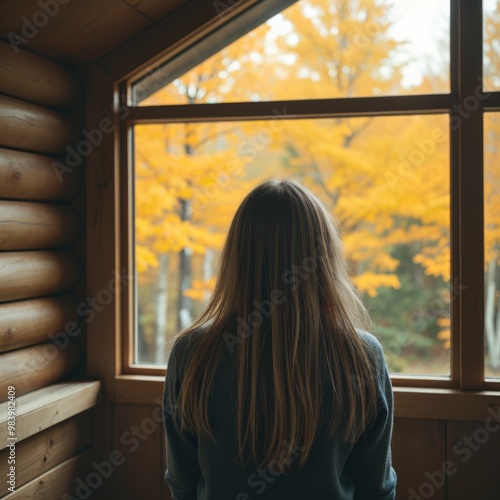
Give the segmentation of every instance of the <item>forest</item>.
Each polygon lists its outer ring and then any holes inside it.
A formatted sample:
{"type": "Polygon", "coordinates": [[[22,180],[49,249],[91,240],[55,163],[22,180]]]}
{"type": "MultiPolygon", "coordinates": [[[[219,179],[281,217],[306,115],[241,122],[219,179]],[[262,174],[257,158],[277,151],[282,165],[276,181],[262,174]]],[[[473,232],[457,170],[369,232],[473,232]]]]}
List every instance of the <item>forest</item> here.
{"type": "MultiPolygon", "coordinates": [[[[450,310],[463,287],[450,273],[450,118],[449,114],[329,119],[294,119],[283,106],[272,120],[136,125],[134,129],[135,221],[135,263],[138,280],[137,293],[136,363],[166,364],[172,336],[191,322],[208,298],[216,278],[218,257],[232,216],[243,197],[261,180],[271,177],[295,177],[315,193],[339,221],[353,281],[363,295],[373,322],[373,331],[382,341],[392,373],[450,375],[450,310]]],[[[406,2],[394,0],[301,0],[143,100],[140,105],[190,104],[449,93],[449,2],[437,1],[439,28],[429,46],[436,56],[431,58],[400,35],[406,2]]],[[[485,301],[487,375],[500,377],[500,117],[492,112],[485,117],[485,301]]],[[[485,89],[499,88],[500,63],[500,2],[488,12],[485,25],[485,89]]]]}

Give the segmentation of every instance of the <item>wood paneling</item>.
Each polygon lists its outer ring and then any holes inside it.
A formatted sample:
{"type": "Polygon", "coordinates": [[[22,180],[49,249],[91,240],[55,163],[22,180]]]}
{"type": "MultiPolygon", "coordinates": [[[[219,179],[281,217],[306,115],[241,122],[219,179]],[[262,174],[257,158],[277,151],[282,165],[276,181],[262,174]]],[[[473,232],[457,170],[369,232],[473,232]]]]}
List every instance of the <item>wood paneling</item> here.
{"type": "Polygon", "coordinates": [[[0,302],[22,299],[55,294],[69,290],[77,284],[81,274],[81,265],[75,255],[69,251],[31,251],[27,252],[7,252],[0,254],[0,302]]]}
{"type": "Polygon", "coordinates": [[[16,396],[21,396],[61,380],[77,370],[82,356],[75,342],[70,342],[69,337],[65,337],[64,342],[60,341],[60,345],[50,342],[2,354],[0,369],[0,403],[7,400],[8,386],[15,386],[16,396]]]}
{"type": "Polygon", "coordinates": [[[67,145],[73,144],[77,137],[74,125],[68,115],[41,106],[5,96],[0,96],[0,146],[11,147],[24,150],[54,154],[64,152],[67,145]]]}
{"type": "MultiPolygon", "coordinates": [[[[446,422],[441,420],[432,420],[408,418],[398,418],[394,423],[392,447],[393,459],[393,465],[398,477],[397,486],[397,499],[409,499],[412,489],[418,493],[422,484],[427,482],[426,472],[431,472],[441,469],[443,463],[446,459],[446,422]]],[[[444,485],[440,488],[436,488],[432,497],[423,497],[435,500],[446,500],[446,489],[444,485]]],[[[416,497],[412,500],[420,500],[416,497]]]]}
{"type": "Polygon", "coordinates": [[[115,379],[115,395],[114,399],[118,402],[124,402],[144,404],[155,404],[158,398],[162,399],[165,377],[158,377],[134,375],[121,375],[115,379]]]}
{"type": "Polygon", "coordinates": [[[449,470],[454,473],[448,475],[448,500],[498,500],[500,496],[500,406],[492,407],[492,413],[497,415],[496,421],[492,419],[481,422],[466,422],[454,421],[448,423],[447,439],[448,449],[448,458],[455,466],[449,470]]]}
{"type": "Polygon", "coordinates": [[[21,41],[20,48],[24,48],[64,62],[75,63],[91,63],[145,28],[177,7],[182,0],[165,0],[159,1],[149,0],[129,1],[115,0],[77,0],[52,2],[57,5],[57,12],[47,16],[44,23],[44,11],[37,0],[18,0],[14,2],[4,3],[0,9],[0,34],[9,42],[8,34],[12,32],[23,37],[25,42],[21,41]]]}
{"type": "MultiPolygon", "coordinates": [[[[88,293],[93,297],[101,288],[106,287],[112,273],[121,273],[121,266],[118,259],[119,249],[119,219],[115,209],[118,202],[118,190],[115,182],[117,165],[114,157],[115,141],[114,133],[105,137],[103,142],[87,160],[87,250],[88,260],[93,263],[87,270],[88,293]]],[[[102,336],[101,331],[115,332],[120,330],[119,317],[121,294],[114,294],[113,300],[88,327],[88,374],[103,380],[105,393],[110,401],[114,392],[114,380],[120,369],[120,340],[113,335],[102,336]]],[[[99,67],[94,66],[88,69],[87,82],[89,104],[87,110],[87,128],[94,128],[102,118],[107,117],[114,121],[114,116],[111,109],[113,98],[113,86],[110,80],[99,67]]]]}
{"type": "Polygon", "coordinates": [[[80,94],[76,78],[60,65],[22,49],[15,52],[9,43],[0,42],[0,93],[6,94],[29,101],[33,101],[44,105],[65,108],[70,108],[74,107],[80,94]]]}
{"type": "Polygon", "coordinates": [[[55,296],[0,304],[0,352],[8,351],[44,342],[49,340],[49,335],[57,336],[66,334],[75,335],[74,325],[78,320],[76,309],[78,305],[76,298],[70,295],[55,296]]]}
{"type": "Polygon", "coordinates": [[[66,247],[74,242],[80,231],[81,225],[75,211],[68,205],[30,202],[6,201],[0,201],[0,250],[24,250],[66,247]]]}
{"type": "Polygon", "coordinates": [[[161,406],[114,404],[114,427],[113,431],[114,443],[114,448],[120,451],[126,459],[125,463],[115,472],[113,498],[120,499],[133,499],[140,498],[157,499],[161,498],[163,475],[161,460],[161,447],[162,419],[161,406]],[[141,478],[141,481],[130,481],[130,477],[141,478]],[[138,429],[133,434],[133,428],[138,429]]]}
{"type": "Polygon", "coordinates": [[[458,198],[456,209],[452,214],[452,219],[458,219],[459,231],[452,231],[451,247],[454,266],[458,273],[452,275],[457,282],[463,286],[453,303],[453,308],[458,308],[459,316],[453,317],[458,321],[451,327],[459,329],[459,334],[453,341],[460,339],[459,343],[454,346],[460,350],[460,388],[464,390],[482,390],[484,386],[485,360],[485,326],[484,233],[483,152],[484,144],[482,99],[478,99],[476,104],[467,114],[467,119],[462,119],[462,111],[469,100],[478,90],[478,80],[482,82],[483,54],[483,13],[482,2],[472,2],[465,0],[459,0],[451,3],[452,11],[456,11],[458,24],[457,29],[458,43],[453,46],[452,57],[457,55],[457,102],[454,106],[451,116],[451,124],[457,123],[458,118],[459,126],[451,126],[451,152],[452,156],[451,173],[452,198],[458,198]]]}
{"type": "MultiPolygon", "coordinates": [[[[93,449],[88,449],[58,465],[20,488],[15,493],[11,493],[5,497],[6,500],[23,499],[37,500],[54,499],[59,499],[65,494],[70,495],[74,498],[85,498],[82,496],[78,496],[75,492],[78,485],[75,481],[75,478],[80,478],[84,483],[91,469],[90,465],[93,458],[93,449]]],[[[89,490],[91,495],[92,489],[89,490]]]]}
{"type": "Polygon", "coordinates": [[[154,68],[154,62],[162,59],[168,50],[169,57],[174,57],[188,46],[201,39],[212,28],[236,16],[251,5],[257,3],[257,0],[241,0],[233,2],[220,2],[219,6],[224,10],[214,8],[213,2],[195,0],[188,0],[171,14],[133,37],[129,37],[123,44],[107,54],[97,62],[116,83],[139,72],[154,68]]]}
{"type": "Polygon", "coordinates": [[[0,197],[9,199],[28,200],[66,201],[74,198],[80,188],[81,182],[81,176],[77,169],[62,173],[54,167],[53,162],[65,163],[62,159],[0,148],[0,197]]]}
{"type": "Polygon", "coordinates": [[[489,407],[498,406],[500,402],[500,393],[491,391],[468,392],[450,389],[433,389],[394,387],[395,413],[397,417],[411,417],[435,419],[456,420],[483,420],[489,407]]]}
{"type": "MultiPolygon", "coordinates": [[[[18,442],[71,417],[96,406],[100,397],[100,381],[70,381],[51,385],[20,397],[16,398],[16,435],[18,442]]],[[[0,450],[5,448],[7,443],[7,402],[0,403],[0,450]]]]}
{"type": "Polygon", "coordinates": [[[172,11],[184,4],[187,0],[170,0],[166,1],[150,0],[122,0],[125,2],[148,18],[154,21],[158,21],[168,14],[172,11]]]}
{"type": "MultiPolygon", "coordinates": [[[[90,410],[62,422],[18,443],[16,447],[16,487],[18,488],[87,448],[91,446],[93,435],[93,412],[90,410]]],[[[5,479],[8,469],[9,448],[0,451],[0,475],[5,479]]],[[[7,483],[3,480],[0,484],[0,496],[7,494],[7,483]]]]}
{"type": "MultiPolygon", "coordinates": [[[[87,160],[86,166],[87,174],[86,182],[87,198],[86,224],[87,260],[93,264],[87,267],[86,279],[88,292],[91,296],[107,285],[111,272],[120,273],[120,262],[116,260],[118,255],[119,227],[115,214],[118,196],[115,174],[116,164],[114,156],[115,142],[114,134],[107,134],[100,145],[87,160]]],[[[106,402],[99,409],[96,424],[96,456],[104,459],[113,448],[112,419],[112,403],[114,391],[115,378],[120,368],[120,338],[113,333],[120,331],[120,294],[115,294],[111,303],[87,326],[87,376],[102,380],[106,402]],[[108,335],[101,334],[108,331],[108,335]]],[[[115,123],[112,107],[114,91],[113,83],[103,71],[94,65],[87,69],[87,109],[86,126],[89,130],[96,127],[103,118],[108,118],[115,123]]],[[[99,491],[103,499],[112,498],[112,482],[106,482],[99,491]]]]}

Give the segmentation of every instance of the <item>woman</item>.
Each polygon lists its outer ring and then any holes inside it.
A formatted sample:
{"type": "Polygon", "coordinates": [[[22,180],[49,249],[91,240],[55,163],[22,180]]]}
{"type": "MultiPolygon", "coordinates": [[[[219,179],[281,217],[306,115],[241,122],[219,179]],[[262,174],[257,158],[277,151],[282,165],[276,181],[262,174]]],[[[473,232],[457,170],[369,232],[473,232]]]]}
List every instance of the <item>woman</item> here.
{"type": "Polygon", "coordinates": [[[365,309],[349,278],[337,225],[318,198],[294,180],[269,180],[259,185],[248,194],[236,212],[222,253],[215,290],[202,314],[191,326],[180,333],[171,351],[165,380],[164,411],[167,451],[166,479],[176,500],[186,499],[229,500],[269,499],[276,500],[395,499],[396,476],[391,465],[390,446],[393,416],[393,393],[382,349],[375,337],[365,331],[369,322],[365,309]]]}

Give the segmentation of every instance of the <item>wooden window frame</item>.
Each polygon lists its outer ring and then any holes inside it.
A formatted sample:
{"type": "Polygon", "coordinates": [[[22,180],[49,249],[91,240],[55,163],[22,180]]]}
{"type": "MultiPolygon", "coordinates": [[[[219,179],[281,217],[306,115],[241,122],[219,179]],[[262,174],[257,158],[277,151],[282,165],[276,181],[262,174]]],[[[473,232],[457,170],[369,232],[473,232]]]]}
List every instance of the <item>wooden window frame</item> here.
{"type": "MultiPolygon", "coordinates": [[[[214,13],[213,6],[202,0],[192,0],[183,7],[104,58],[90,72],[89,95],[98,98],[104,95],[113,101],[115,132],[102,140],[111,164],[104,189],[98,172],[102,155],[88,159],[88,189],[101,195],[107,190],[112,199],[105,204],[111,213],[88,228],[88,239],[101,238],[101,245],[107,246],[106,263],[118,274],[124,267],[130,276],[134,270],[132,255],[134,243],[132,221],[133,182],[132,161],[132,129],[135,124],[196,122],[267,119],[275,117],[273,108],[287,106],[287,119],[426,114],[448,114],[450,118],[450,190],[451,276],[456,282],[467,286],[451,304],[452,339],[450,377],[392,375],[397,401],[396,415],[435,418],[455,412],[453,418],[461,418],[456,412],[457,400],[464,406],[462,416],[484,415],[487,407],[500,400],[500,381],[484,378],[484,218],[483,195],[483,113],[500,111],[500,92],[482,92],[482,76],[482,1],[451,0],[451,26],[450,93],[446,94],[305,100],[135,107],[130,104],[130,80],[153,69],[162,61],[174,57],[216,30],[261,4],[260,0],[242,0],[223,13],[214,13]],[[193,28],[191,16],[186,16],[195,5],[199,8],[198,26],[193,28]],[[165,37],[165,28],[177,24],[184,27],[165,37]],[[476,108],[469,110],[466,99],[477,95],[476,108]],[[415,401],[429,401],[429,405],[415,406],[415,401]],[[459,114],[467,108],[468,117],[464,120],[459,114]],[[461,125],[453,127],[454,120],[461,120],[461,125]],[[475,409],[464,409],[471,404],[475,409]]],[[[111,306],[101,314],[101,319],[89,325],[89,356],[95,355],[100,362],[109,361],[108,369],[98,369],[96,361],[91,362],[94,373],[101,373],[108,398],[112,401],[144,403],[161,391],[165,369],[152,365],[132,365],[133,325],[133,287],[128,286],[118,295],[111,306]],[[104,345],[98,339],[104,327],[111,330],[104,345]]],[[[97,270],[89,266],[89,285],[98,288],[104,281],[97,270]]],[[[101,249],[96,247],[89,254],[89,262],[99,259],[101,249]]],[[[97,112],[95,108],[92,116],[96,124],[97,112]]],[[[275,0],[266,0],[268,6],[275,0]]]]}

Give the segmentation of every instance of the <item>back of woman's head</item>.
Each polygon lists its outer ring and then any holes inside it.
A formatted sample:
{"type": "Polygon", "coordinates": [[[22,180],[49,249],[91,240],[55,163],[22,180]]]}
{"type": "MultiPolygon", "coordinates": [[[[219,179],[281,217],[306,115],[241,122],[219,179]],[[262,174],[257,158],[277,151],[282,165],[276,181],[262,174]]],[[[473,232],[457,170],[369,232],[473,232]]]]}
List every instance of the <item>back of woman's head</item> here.
{"type": "Polygon", "coordinates": [[[370,324],[365,309],[350,280],[337,224],[318,198],[294,180],[266,180],[252,190],[241,203],[233,219],[221,257],[215,290],[204,311],[193,325],[180,334],[201,331],[187,362],[178,403],[181,423],[188,430],[213,436],[208,414],[209,400],[216,372],[225,351],[229,351],[235,360],[237,385],[237,427],[240,458],[243,464],[250,460],[262,466],[279,462],[286,470],[291,462],[293,450],[283,444],[291,442],[304,450],[296,460],[297,465],[303,465],[317,436],[320,412],[327,389],[334,395],[330,431],[338,430],[345,440],[354,441],[362,434],[376,408],[375,376],[371,352],[356,330],[370,324]]]}

